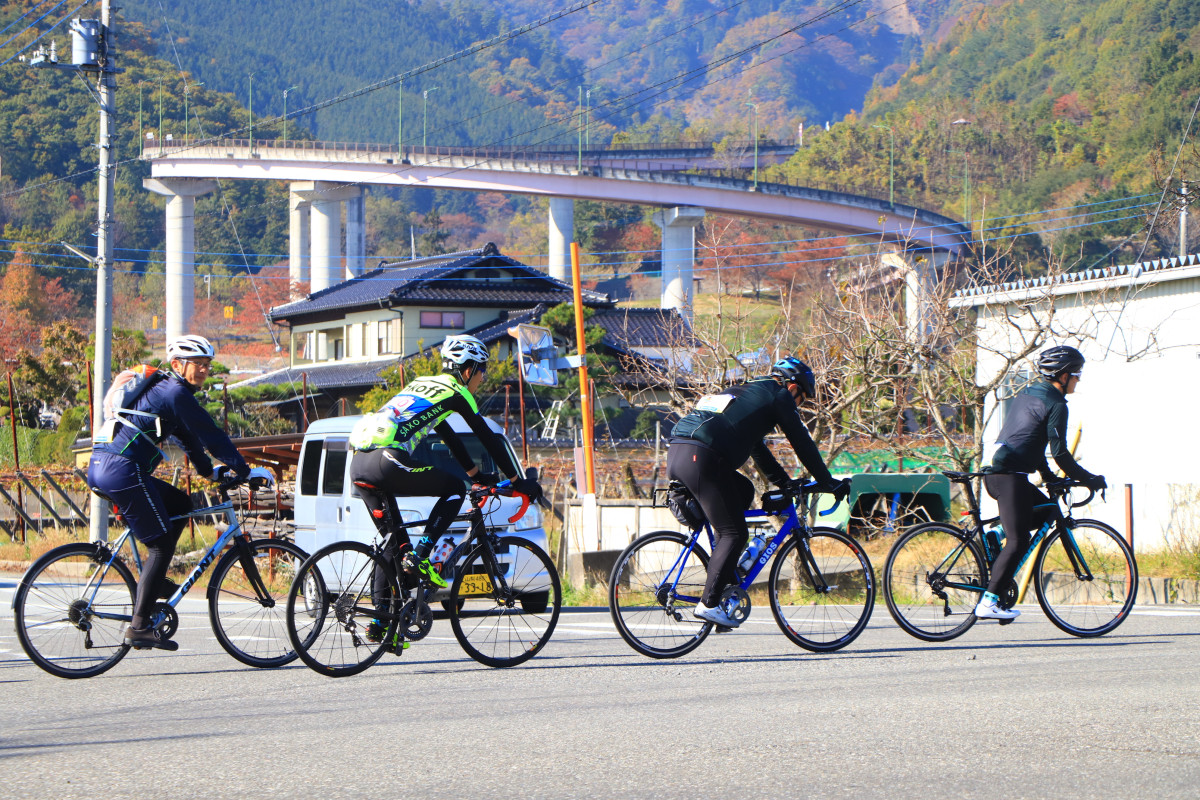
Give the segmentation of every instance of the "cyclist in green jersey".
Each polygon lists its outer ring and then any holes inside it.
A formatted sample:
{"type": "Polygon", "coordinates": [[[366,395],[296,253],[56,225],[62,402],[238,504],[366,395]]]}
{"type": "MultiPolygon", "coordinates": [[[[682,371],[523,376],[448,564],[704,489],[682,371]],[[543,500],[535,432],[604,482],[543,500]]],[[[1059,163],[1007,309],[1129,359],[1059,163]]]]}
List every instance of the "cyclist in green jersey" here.
{"type": "MultiPolygon", "coordinates": [[[[467,487],[459,477],[416,459],[413,454],[418,443],[431,431],[436,431],[473,483],[494,484],[498,479],[496,475],[482,473],[446,419],[453,413],[460,414],[516,490],[536,501],[542,492],[536,480],[518,476],[516,466],[499,436],[494,433],[480,414],[474,395],[483,381],[490,353],[479,339],[466,335],[447,336],[441,349],[443,374],[415,379],[393,397],[376,413],[365,415],[352,430],[349,442],[355,452],[351,464],[351,478],[377,487],[390,505],[392,519],[400,521],[395,496],[437,496],[423,535],[414,548],[404,535],[392,535],[385,557],[393,558],[402,553],[401,564],[406,573],[420,574],[436,586],[443,588],[448,584],[431,565],[428,557],[433,545],[461,510],[467,487]]],[[[383,537],[390,533],[384,529],[382,497],[371,491],[361,495],[383,537]]]]}

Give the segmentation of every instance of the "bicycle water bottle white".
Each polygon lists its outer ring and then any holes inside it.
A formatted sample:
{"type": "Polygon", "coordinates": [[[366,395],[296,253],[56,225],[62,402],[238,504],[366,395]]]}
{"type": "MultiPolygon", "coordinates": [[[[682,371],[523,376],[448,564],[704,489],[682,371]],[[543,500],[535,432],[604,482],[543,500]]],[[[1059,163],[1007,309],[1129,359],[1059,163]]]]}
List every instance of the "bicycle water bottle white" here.
{"type": "Polygon", "coordinates": [[[737,567],[743,573],[747,573],[764,549],[766,542],[765,537],[760,533],[756,533],[749,542],[738,561],[737,567]]]}
{"type": "Polygon", "coordinates": [[[430,560],[432,566],[440,572],[441,567],[449,557],[454,548],[454,541],[448,536],[442,539],[431,555],[430,560]]]}

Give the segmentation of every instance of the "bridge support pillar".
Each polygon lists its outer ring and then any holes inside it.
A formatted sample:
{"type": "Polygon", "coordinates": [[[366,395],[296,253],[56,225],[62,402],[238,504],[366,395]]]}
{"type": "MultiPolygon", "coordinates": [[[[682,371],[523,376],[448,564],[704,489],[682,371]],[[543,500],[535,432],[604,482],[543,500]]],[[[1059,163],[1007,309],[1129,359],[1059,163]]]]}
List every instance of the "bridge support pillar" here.
{"type": "Polygon", "coordinates": [[[311,207],[310,242],[310,292],[316,292],[327,288],[343,280],[342,257],[342,233],[341,220],[342,204],[346,201],[361,197],[362,187],[324,181],[300,181],[291,184],[292,193],[309,202],[311,207]]]}
{"type": "Polygon", "coordinates": [[[311,210],[308,199],[293,190],[289,197],[289,274],[290,296],[292,300],[299,299],[303,294],[299,285],[310,282],[310,220],[311,210]]]}
{"type": "Polygon", "coordinates": [[[661,255],[662,271],[661,308],[676,308],[690,322],[692,318],[693,272],[695,257],[695,229],[702,223],[706,213],[704,208],[688,207],[677,207],[653,213],[653,220],[662,230],[662,246],[661,255]]]}
{"type": "Polygon", "coordinates": [[[143,179],[143,185],[148,191],[168,197],[165,215],[165,332],[167,341],[189,333],[194,306],[195,246],[194,230],[196,197],[216,190],[217,182],[213,180],[182,178],[143,179]]]}
{"type": "Polygon", "coordinates": [[[908,341],[915,343],[925,343],[931,336],[936,324],[933,298],[937,289],[937,284],[952,254],[944,250],[906,250],[897,247],[894,251],[881,253],[880,266],[897,268],[905,277],[905,315],[908,341]]]}
{"type": "Polygon", "coordinates": [[[366,258],[365,198],[363,193],[360,189],[359,195],[346,200],[346,229],[345,233],[346,241],[345,249],[346,257],[346,279],[361,276],[365,270],[366,258]]]}
{"type": "Polygon", "coordinates": [[[551,197],[549,201],[549,212],[548,229],[549,233],[548,262],[548,272],[550,276],[567,283],[571,283],[573,279],[571,272],[570,251],[569,245],[574,238],[574,202],[573,198],[551,197]]]}

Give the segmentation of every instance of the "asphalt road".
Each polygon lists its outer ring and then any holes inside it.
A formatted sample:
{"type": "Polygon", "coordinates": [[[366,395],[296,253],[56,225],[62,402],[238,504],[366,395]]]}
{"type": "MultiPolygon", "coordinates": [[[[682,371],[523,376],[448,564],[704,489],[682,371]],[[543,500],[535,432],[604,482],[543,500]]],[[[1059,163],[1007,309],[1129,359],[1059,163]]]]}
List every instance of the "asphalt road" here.
{"type": "Polygon", "coordinates": [[[739,631],[710,637],[700,649],[676,661],[655,661],[638,656],[616,635],[605,609],[567,610],[545,651],[524,666],[502,671],[483,667],[462,654],[444,618],[401,658],[389,657],[358,677],[326,680],[299,664],[270,672],[246,668],[226,655],[213,638],[202,602],[185,599],[177,653],[132,653],[107,674],[90,680],[65,681],[41,672],[23,656],[13,632],[10,605],[13,576],[0,576],[0,797],[41,798],[424,798],[808,798],[1195,797],[1200,790],[1200,607],[1140,607],[1116,633],[1098,640],[1078,640],[1060,633],[1031,605],[1014,625],[980,624],[950,645],[928,645],[901,633],[881,607],[859,640],[840,653],[816,656],[791,646],[762,608],[739,631]]]}

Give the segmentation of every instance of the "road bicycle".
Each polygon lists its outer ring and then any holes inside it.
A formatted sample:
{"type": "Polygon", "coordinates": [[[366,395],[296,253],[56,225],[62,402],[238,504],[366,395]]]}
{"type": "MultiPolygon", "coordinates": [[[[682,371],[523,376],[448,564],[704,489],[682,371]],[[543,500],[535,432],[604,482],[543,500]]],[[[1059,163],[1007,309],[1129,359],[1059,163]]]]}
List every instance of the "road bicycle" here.
{"type": "MultiPolygon", "coordinates": [[[[427,520],[405,523],[395,519],[392,505],[381,490],[367,482],[355,481],[359,491],[381,494],[383,529],[390,532],[370,545],[354,541],[337,542],[317,551],[300,565],[287,600],[287,631],[303,663],[323,675],[338,677],[360,673],[388,652],[399,656],[408,645],[425,637],[432,629],[433,613],[430,604],[438,592],[432,584],[404,573],[395,559],[383,555],[392,536],[407,536],[407,529],[425,525],[427,520]]],[[[550,638],[558,621],[562,599],[559,577],[553,562],[541,548],[520,536],[501,536],[484,522],[492,512],[484,510],[500,496],[519,496],[523,503],[508,523],[516,523],[526,512],[530,500],[505,481],[495,486],[473,486],[467,494],[471,510],[454,519],[469,522],[469,533],[450,553],[438,572],[450,585],[441,606],[447,610],[455,637],[468,655],[489,667],[509,667],[525,662],[541,651],[550,638]]]]}
{"type": "MultiPolygon", "coordinates": [[[[871,561],[856,540],[834,528],[810,526],[806,521],[816,502],[817,483],[794,483],[785,490],[764,493],[760,510],[747,510],[746,518],[767,524],[768,517],[781,517],[783,522],[746,570],[738,569],[740,582],[723,593],[720,603],[735,620],[744,621],[751,611],[750,590],[759,574],[775,556],[766,586],[772,612],[782,632],[796,645],[814,652],[831,652],[848,645],[863,631],[870,617],[876,597],[871,561]]],[[[709,553],[701,544],[701,533],[706,532],[709,549],[715,540],[708,521],[688,533],[662,530],[640,536],[618,556],[609,580],[609,608],[619,634],[635,651],[653,658],[676,658],[696,649],[712,631],[715,624],[693,617],[692,610],[700,599],[706,581],[709,553]]],[[[833,512],[836,505],[820,514],[833,512]]]]}
{"type": "MultiPolygon", "coordinates": [[[[1073,518],[1072,509],[1089,504],[1095,493],[1091,488],[1085,500],[1073,502],[1072,489],[1088,488],[1073,480],[1052,482],[1045,487],[1061,513],[1053,515],[1035,533],[1016,570],[1017,576],[1028,562],[1031,566],[1019,583],[1012,579],[1000,594],[999,605],[1009,609],[1022,600],[1031,579],[1040,605],[1051,622],[1064,632],[1081,637],[1094,637],[1110,632],[1124,621],[1135,602],[1138,580],[1136,561],[1129,547],[1116,530],[1097,520],[1073,518]]],[[[976,621],[973,611],[989,582],[989,572],[1001,547],[998,533],[991,530],[999,518],[983,519],[972,482],[987,473],[943,472],[952,481],[964,485],[970,522],[966,529],[949,523],[925,523],[907,530],[895,543],[888,554],[882,579],[884,594],[890,613],[901,628],[916,638],[933,642],[948,641],[966,632],[976,621]]]]}
{"type": "MultiPolygon", "coordinates": [[[[89,678],[109,670],[125,656],[131,647],[124,643],[124,632],[131,619],[137,585],[133,571],[121,554],[127,543],[139,574],[143,563],[129,527],[113,543],[79,542],[56,547],[37,559],[22,577],[13,598],[14,621],[20,645],[33,662],[47,672],[62,678],[89,678]]],[[[297,657],[288,639],[282,604],[297,566],[308,555],[292,542],[276,538],[250,539],[227,492],[242,481],[221,482],[218,489],[221,503],[174,517],[173,521],[223,514],[226,528],[169,598],[157,604],[151,623],[165,639],[173,636],[179,625],[177,606],[211,564],[217,562],[207,589],[210,622],[217,641],[234,658],[250,666],[262,668],[282,666],[297,657]]]]}

